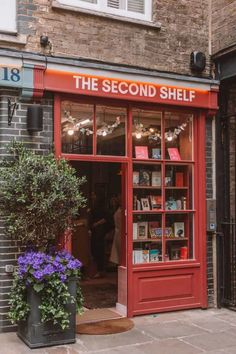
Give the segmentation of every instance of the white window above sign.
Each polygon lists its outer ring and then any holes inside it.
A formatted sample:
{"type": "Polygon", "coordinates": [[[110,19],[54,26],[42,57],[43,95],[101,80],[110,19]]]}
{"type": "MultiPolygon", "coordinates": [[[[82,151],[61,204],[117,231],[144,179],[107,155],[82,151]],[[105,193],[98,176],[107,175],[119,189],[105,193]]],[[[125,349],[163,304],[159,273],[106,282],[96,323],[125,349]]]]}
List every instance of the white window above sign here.
{"type": "Polygon", "coordinates": [[[57,0],[57,2],[63,5],[71,6],[83,9],[93,10],[98,12],[103,13],[129,18],[146,21],[151,21],[152,11],[152,0],[57,0]]]}
{"type": "Polygon", "coordinates": [[[16,33],[17,29],[16,22],[16,0],[0,0],[0,10],[1,8],[0,15],[0,32],[11,33],[16,33]]]}

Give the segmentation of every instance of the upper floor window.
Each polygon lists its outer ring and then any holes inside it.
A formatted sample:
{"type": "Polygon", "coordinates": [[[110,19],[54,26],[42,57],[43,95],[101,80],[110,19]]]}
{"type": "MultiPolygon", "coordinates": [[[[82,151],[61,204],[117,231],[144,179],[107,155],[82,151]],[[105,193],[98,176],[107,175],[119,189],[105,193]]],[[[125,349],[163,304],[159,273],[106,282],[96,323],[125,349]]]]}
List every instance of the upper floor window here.
{"type": "Polygon", "coordinates": [[[93,10],[101,12],[119,16],[128,17],[141,20],[151,21],[152,5],[152,0],[58,0],[59,3],[66,5],[78,7],[86,9],[93,10]]]}
{"type": "Polygon", "coordinates": [[[16,32],[16,0],[1,0],[0,3],[1,8],[0,15],[0,31],[9,33],[16,32]]]}

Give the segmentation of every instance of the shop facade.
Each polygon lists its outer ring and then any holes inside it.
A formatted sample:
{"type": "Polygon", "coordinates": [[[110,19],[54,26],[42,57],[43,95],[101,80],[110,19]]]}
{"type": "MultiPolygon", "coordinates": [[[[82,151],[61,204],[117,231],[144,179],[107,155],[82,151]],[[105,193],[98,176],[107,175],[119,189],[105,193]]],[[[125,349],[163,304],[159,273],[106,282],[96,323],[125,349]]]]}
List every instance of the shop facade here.
{"type": "Polygon", "coordinates": [[[205,79],[196,81],[180,76],[162,75],[151,77],[143,73],[135,74],[101,69],[75,68],[67,72],[65,67],[58,68],[48,65],[46,70],[37,68],[35,74],[35,92],[42,95],[46,91],[54,93],[54,131],[55,153],[57,157],[79,162],[119,162],[122,167],[122,201],[124,213],[124,220],[121,238],[121,263],[118,270],[118,296],[117,309],[128,316],[180,309],[207,307],[206,242],[206,216],[205,202],[206,198],[205,153],[205,122],[217,109],[217,84],[205,79]]]}
{"type": "MultiPolygon", "coordinates": [[[[123,225],[117,308],[128,316],[196,307],[203,308],[214,305],[215,285],[212,236],[206,233],[206,198],[212,198],[214,185],[214,115],[217,109],[217,82],[212,79],[209,51],[209,36],[208,5],[199,0],[187,4],[174,1],[143,1],[149,8],[149,16],[141,19],[138,11],[143,11],[139,6],[135,18],[130,17],[131,13],[114,8],[108,11],[93,11],[96,1],[64,0],[47,1],[39,0],[35,2],[19,0],[12,21],[15,26],[12,33],[1,32],[0,103],[0,158],[7,156],[6,144],[13,139],[24,142],[30,148],[41,153],[48,152],[54,145],[56,157],[68,159],[72,165],[93,164],[94,179],[98,178],[97,164],[111,166],[116,164],[121,182],[123,214],[123,225]],[[43,107],[43,131],[29,131],[27,110],[30,105],[43,107]],[[190,53],[194,51],[205,53],[206,65],[199,73],[190,69],[190,53]]],[[[7,266],[14,266],[21,250],[17,242],[5,238],[4,231],[4,218],[0,221],[0,264],[1,268],[0,301],[0,330],[14,330],[7,316],[9,294],[12,283],[12,275],[7,266]]],[[[73,245],[66,244],[73,252],[73,245]]]]}

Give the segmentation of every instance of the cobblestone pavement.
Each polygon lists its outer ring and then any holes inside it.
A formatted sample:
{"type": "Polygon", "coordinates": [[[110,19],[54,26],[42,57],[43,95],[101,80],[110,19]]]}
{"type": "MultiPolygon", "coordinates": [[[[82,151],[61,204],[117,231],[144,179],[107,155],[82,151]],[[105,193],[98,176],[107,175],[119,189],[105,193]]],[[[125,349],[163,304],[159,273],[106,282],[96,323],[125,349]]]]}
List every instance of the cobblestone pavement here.
{"type": "Polygon", "coordinates": [[[79,335],[75,344],[69,345],[30,350],[14,333],[6,333],[0,334],[0,354],[25,354],[29,353],[38,354],[85,354],[89,353],[114,354],[198,354],[202,353],[209,354],[236,354],[236,312],[225,309],[209,309],[207,310],[193,310],[152,315],[142,316],[133,318],[135,325],[133,329],[127,332],[113,335],[79,335]]]}

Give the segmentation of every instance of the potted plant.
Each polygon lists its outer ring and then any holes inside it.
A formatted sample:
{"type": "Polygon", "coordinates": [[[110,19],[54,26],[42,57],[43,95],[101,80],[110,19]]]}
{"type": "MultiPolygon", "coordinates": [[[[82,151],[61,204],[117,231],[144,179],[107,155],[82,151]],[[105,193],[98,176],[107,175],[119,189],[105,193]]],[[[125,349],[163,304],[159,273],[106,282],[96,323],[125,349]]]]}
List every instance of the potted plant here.
{"type": "Polygon", "coordinates": [[[85,200],[80,191],[84,178],[78,178],[74,169],[64,159],[56,160],[53,154],[40,155],[27,149],[20,143],[13,142],[9,148],[12,158],[6,160],[1,163],[1,186],[0,190],[2,209],[5,215],[5,232],[15,240],[20,241],[25,251],[18,259],[18,266],[14,276],[14,282],[11,294],[9,315],[13,323],[18,323],[18,335],[32,348],[50,345],[71,343],[75,341],[75,324],[76,310],[82,309],[82,297],[78,281],[80,273],[81,263],[65,251],[58,250],[59,236],[63,234],[68,228],[73,229],[75,220],[78,216],[79,209],[85,205],[85,200]]]}

